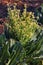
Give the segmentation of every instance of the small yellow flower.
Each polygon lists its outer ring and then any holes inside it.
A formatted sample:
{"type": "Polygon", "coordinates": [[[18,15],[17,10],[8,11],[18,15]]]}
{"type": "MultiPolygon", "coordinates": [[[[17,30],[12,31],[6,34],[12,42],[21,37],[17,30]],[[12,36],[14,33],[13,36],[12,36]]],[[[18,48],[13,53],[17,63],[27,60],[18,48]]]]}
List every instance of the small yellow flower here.
{"type": "Polygon", "coordinates": [[[36,16],[32,15],[32,18],[35,19],[35,17],[36,16]]]}
{"type": "Polygon", "coordinates": [[[39,16],[37,16],[37,19],[39,19],[39,16]]]}
{"type": "Polygon", "coordinates": [[[29,15],[33,15],[33,13],[31,12],[29,12],[29,15]]]}

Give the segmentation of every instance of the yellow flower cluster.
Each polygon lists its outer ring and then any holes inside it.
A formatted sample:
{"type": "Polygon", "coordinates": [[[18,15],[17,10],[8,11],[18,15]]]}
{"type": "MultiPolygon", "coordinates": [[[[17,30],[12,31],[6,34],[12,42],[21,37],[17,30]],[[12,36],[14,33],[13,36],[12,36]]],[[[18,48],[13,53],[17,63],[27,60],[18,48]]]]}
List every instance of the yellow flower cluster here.
{"type": "Polygon", "coordinates": [[[15,33],[12,34],[13,37],[13,34],[14,34],[18,35],[16,36],[22,44],[26,44],[26,42],[27,42],[31,39],[34,34],[36,30],[36,29],[40,29],[39,25],[38,25],[36,20],[34,19],[35,17],[34,18],[34,13],[30,12],[26,12],[26,9],[24,9],[24,12],[23,12],[21,17],[19,16],[20,12],[20,10],[17,10],[15,7],[14,10],[11,10],[10,8],[8,9],[10,21],[9,24],[11,27],[11,29],[10,29],[12,32],[17,32],[15,33]]]}

